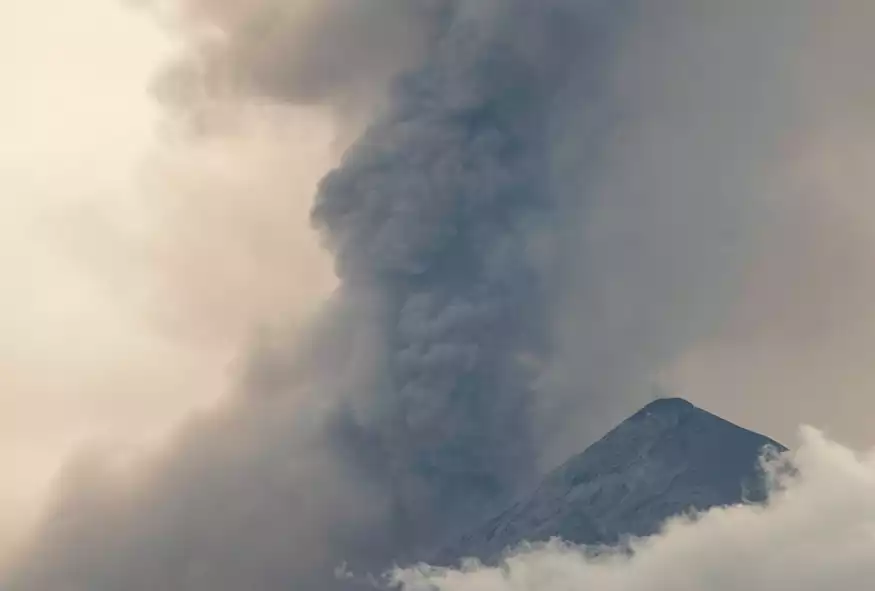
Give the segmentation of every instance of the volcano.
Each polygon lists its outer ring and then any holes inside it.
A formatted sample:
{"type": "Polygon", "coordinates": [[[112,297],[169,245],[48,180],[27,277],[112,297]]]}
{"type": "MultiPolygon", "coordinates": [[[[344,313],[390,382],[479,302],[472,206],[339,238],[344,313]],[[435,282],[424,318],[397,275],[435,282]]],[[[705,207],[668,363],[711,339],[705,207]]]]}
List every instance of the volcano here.
{"type": "Polygon", "coordinates": [[[764,453],[786,451],[785,447],[771,439],[733,424],[680,398],[664,398],[652,402],[624,421],[601,439],[548,474],[537,487],[441,552],[440,561],[447,564],[469,556],[491,563],[505,550],[526,542],[535,542],[558,538],[578,544],[593,545],[614,545],[631,536],[645,536],[657,532],[666,518],[732,504],[761,502],[765,499],[766,487],[761,462],[764,453]]]}

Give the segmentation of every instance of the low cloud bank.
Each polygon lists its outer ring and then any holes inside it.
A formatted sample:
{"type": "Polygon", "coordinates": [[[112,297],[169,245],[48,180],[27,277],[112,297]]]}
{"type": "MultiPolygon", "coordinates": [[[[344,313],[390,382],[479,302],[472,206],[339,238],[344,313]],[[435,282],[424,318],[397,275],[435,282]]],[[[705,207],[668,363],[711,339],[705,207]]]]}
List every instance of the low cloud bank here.
{"type": "Polygon", "coordinates": [[[573,589],[591,589],[601,591],[732,591],[742,589],[746,591],[855,591],[870,587],[875,576],[875,449],[861,455],[826,438],[821,432],[805,427],[800,448],[789,458],[797,469],[793,476],[779,476],[767,506],[738,506],[712,510],[694,519],[678,519],[668,523],[660,535],[632,542],[632,555],[612,551],[595,557],[587,549],[556,542],[517,550],[498,567],[489,568],[474,564],[465,565],[459,570],[421,567],[395,572],[392,579],[408,591],[565,591],[573,589]]]}

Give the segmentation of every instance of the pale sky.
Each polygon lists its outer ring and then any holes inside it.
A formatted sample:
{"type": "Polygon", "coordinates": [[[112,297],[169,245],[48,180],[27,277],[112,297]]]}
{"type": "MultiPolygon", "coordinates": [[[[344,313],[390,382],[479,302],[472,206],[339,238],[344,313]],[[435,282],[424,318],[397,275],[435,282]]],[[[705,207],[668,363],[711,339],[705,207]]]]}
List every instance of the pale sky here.
{"type": "MultiPolygon", "coordinates": [[[[280,165],[264,147],[283,133],[300,134],[305,124],[311,145],[291,168],[305,188],[313,184],[327,165],[330,135],[325,127],[298,116],[287,127],[249,130],[236,137],[187,149],[158,141],[160,111],[148,91],[152,78],[173,50],[167,36],[146,16],[116,0],[3,0],[0,4],[0,124],[5,138],[0,147],[0,320],[0,547],[25,527],[58,467],[71,452],[97,439],[137,444],[154,440],[193,407],[227,392],[228,366],[256,315],[269,315],[283,297],[307,307],[331,287],[329,266],[308,268],[303,286],[278,277],[267,285],[252,285],[251,261],[261,255],[256,246],[229,262],[231,250],[216,243],[217,237],[284,241],[301,260],[320,256],[306,225],[306,200],[289,210],[267,187],[280,165]],[[247,216],[239,216],[235,199],[238,194],[250,200],[247,216]],[[302,226],[300,234],[284,232],[288,221],[298,219],[302,226]],[[190,327],[177,320],[199,310],[190,327]],[[261,196],[251,208],[251,194],[261,196]]],[[[266,261],[265,265],[288,266],[289,260],[266,261]]]]}
{"type": "MultiPolygon", "coordinates": [[[[75,227],[74,218],[87,208],[119,209],[133,204],[133,169],[152,141],[158,112],[144,90],[149,74],[169,50],[169,43],[143,18],[121,8],[116,1],[60,2],[53,0],[5,0],[0,11],[0,69],[5,73],[0,100],[0,121],[5,137],[0,150],[0,222],[3,305],[0,309],[0,380],[0,527],[34,509],[34,500],[63,456],[75,443],[100,431],[147,431],[171,418],[172,410],[142,395],[139,408],[126,410],[106,371],[108,365],[121,372],[131,356],[168,356],[169,344],[145,333],[139,324],[70,253],[64,234],[75,227]]],[[[179,359],[180,373],[193,373],[196,359],[179,359]]]]}

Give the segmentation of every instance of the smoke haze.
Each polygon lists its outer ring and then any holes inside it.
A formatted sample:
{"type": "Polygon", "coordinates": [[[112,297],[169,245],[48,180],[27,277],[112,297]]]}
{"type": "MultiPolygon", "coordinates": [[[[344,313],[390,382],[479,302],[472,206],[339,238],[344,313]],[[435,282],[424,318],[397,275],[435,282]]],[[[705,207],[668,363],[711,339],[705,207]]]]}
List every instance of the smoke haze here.
{"type": "Polygon", "coordinates": [[[208,406],[231,389],[233,366],[257,325],[301,326],[335,285],[334,273],[308,222],[314,184],[337,157],[331,122],[315,109],[235,108],[223,135],[193,142],[174,131],[147,92],[151,80],[173,55],[173,42],[149,20],[112,0],[91,0],[75,6],[40,0],[3,6],[1,58],[6,77],[0,95],[0,117],[8,138],[0,150],[0,182],[3,243],[0,254],[3,265],[0,352],[0,555],[30,526],[60,465],[81,446],[150,447],[195,407],[208,406]],[[289,142],[305,136],[308,143],[292,150],[293,164],[286,161],[289,142]]]}
{"type": "MultiPolygon", "coordinates": [[[[0,587],[13,591],[89,590],[346,588],[332,573],[344,561],[353,569],[377,572],[394,560],[419,559],[473,516],[534,481],[540,471],[580,449],[663,386],[780,439],[802,421],[825,421],[840,438],[866,438],[873,288],[866,260],[875,245],[868,188],[871,83],[865,69],[873,11],[863,0],[824,3],[793,0],[645,3],[632,0],[297,2],[262,0],[193,0],[177,4],[171,30],[178,47],[154,85],[169,127],[142,159],[133,228],[87,210],[69,239],[112,296],[149,325],[141,329],[175,351],[198,352],[191,383],[139,395],[142,371],[120,372],[114,390],[131,399],[179,390],[179,417],[198,402],[227,398],[187,420],[152,453],[134,460],[95,456],[71,463],[59,478],[42,520],[0,576],[0,587]],[[222,367],[236,357],[233,380],[222,367]]],[[[144,375],[176,370],[161,354],[144,375]]]]}

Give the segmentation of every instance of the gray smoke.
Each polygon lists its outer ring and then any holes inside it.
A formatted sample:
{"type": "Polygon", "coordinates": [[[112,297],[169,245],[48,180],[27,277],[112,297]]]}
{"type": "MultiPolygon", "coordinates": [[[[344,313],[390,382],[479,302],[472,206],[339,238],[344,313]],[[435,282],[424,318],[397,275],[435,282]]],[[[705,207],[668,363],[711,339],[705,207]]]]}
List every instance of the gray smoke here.
{"type": "MultiPolygon", "coordinates": [[[[635,18],[625,22],[602,103],[581,99],[583,92],[572,93],[564,111],[552,115],[565,126],[551,146],[557,169],[553,181],[563,188],[568,201],[563,204],[552,320],[555,351],[539,379],[538,412],[550,442],[541,437],[543,452],[553,464],[587,444],[606,425],[614,424],[651,396],[673,386],[662,374],[680,354],[712,336],[726,324],[731,308],[745,290],[747,267],[759,256],[773,226],[775,175],[790,144],[807,124],[799,89],[812,81],[805,48],[811,41],[816,12],[804,2],[772,0],[768,2],[713,2],[704,8],[697,2],[639,3],[635,18]],[[613,114],[616,120],[605,135],[593,138],[592,129],[613,114]],[[581,167],[581,158],[596,150],[597,165],[581,167]]],[[[707,400],[707,389],[682,394],[720,410],[720,400],[707,400]]]]}
{"type": "Polygon", "coordinates": [[[317,191],[312,218],[335,258],[340,287],[295,347],[267,342],[252,351],[237,397],[217,410],[192,419],[159,455],[129,469],[85,459],[60,479],[56,500],[27,549],[0,578],[0,587],[11,591],[128,590],[218,591],[345,588],[360,583],[335,578],[337,566],[377,573],[392,562],[420,558],[516,490],[530,485],[542,467],[599,435],[612,421],[645,400],[664,366],[720,327],[769,211],[769,174],[803,114],[796,98],[815,10],[799,0],[725,2],[605,0],[338,1],[289,3],[276,0],[186,1],[190,51],[162,82],[162,95],[207,124],[215,103],[255,101],[327,104],[351,130],[369,122],[317,191]]]}
{"type": "MultiPolygon", "coordinates": [[[[322,181],[312,216],[335,255],[342,286],[295,361],[284,348],[256,350],[238,398],[223,409],[192,422],[153,467],[135,469],[133,476],[72,468],[59,487],[59,498],[28,550],[3,582],[8,589],[238,589],[327,588],[349,584],[334,580],[333,570],[345,561],[352,569],[378,571],[394,561],[422,556],[489,506],[531,482],[537,459],[531,420],[533,365],[547,352],[544,279],[534,238],[549,235],[557,202],[550,180],[551,111],[571,73],[600,65],[595,58],[611,29],[603,5],[557,1],[549,5],[444,2],[422,7],[434,36],[417,66],[394,78],[365,133],[350,147],[340,167],[322,181]],[[569,59],[587,48],[593,55],[569,59]]],[[[248,38],[232,34],[227,56],[207,52],[203,70],[175,70],[173,88],[198,87],[208,90],[209,100],[188,97],[190,113],[210,106],[215,60],[228,67],[228,83],[243,92],[296,101],[345,99],[360,89],[345,77],[312,79],[292,62],[288,79],[278,83],[268,62],[236,62],[249,56],[233,43],[253,44],[248,38]],[[267,76],[238,82],[239,71],[267,76]]],[[[365,15],[382,26],[359,31],[360,9],[337,6],[315,10],[314,35],[327,34],[348,20],[365,39],[356,49],[368,57],[371,42],[381,47],[384,21],[366,9],[365,15]]],[[[331,68],[328,55],[316,46],[313,61],[329,60],[311,72],[331,68]]],[[[280,5],[257,6],[259,19],[273,15],[280,5]]],[[[242,3],[243,18],[255,6],[242,3]]]]}
{"type": "Polygon", "coordinates": [[[535,244],[554,225],[559,193],[551,183],[551,116],[571,74],[596,68],[612,12],[601,4],[559,1],[535,6],[525,2],[463,4],[448,12],[446,29],[423,66],[394,80],[387,108],[347,153],[342,166],[325,178],[315,201],[314,220],[324,231],[347,294],[372,293],[380,320],[380,342],[386,345],[384,384],[358,397],[350,426],[374,441],[382,468],[398,489],[399,505],[414,532],[433,519],[452,524],[466,504],[474,511],[528,482],[538,459],[531,433],[532,364],[542,361],[547,350],[545,272],[535,244]]]}
{"type": "MultiPolygon", "coordinates": [[[[160,97],[202,128],[210,129],[217,124],[212,108],[217,101],[257,100],[330,106],[355,133],[384,96],[387,84],[399,71],[416,65],[422,60],[440,31],[447,0],[381,0],[377,2],[345,2],[340,0],[175,0],[183,19],[175,24],[187,34],[188,51],[157,80],[156,87],[160,97]]],[[[161,4],[157,1],[145,0],[147,4],[161,4]]]]}

